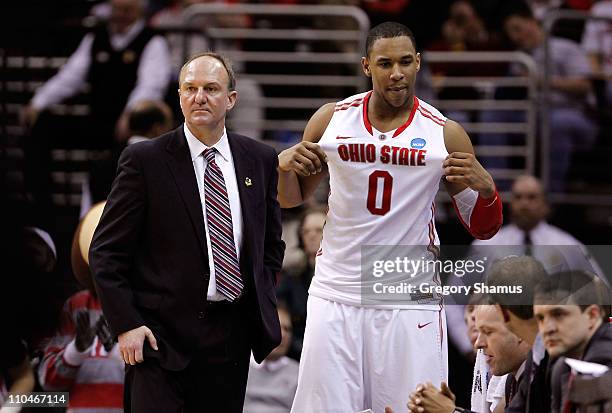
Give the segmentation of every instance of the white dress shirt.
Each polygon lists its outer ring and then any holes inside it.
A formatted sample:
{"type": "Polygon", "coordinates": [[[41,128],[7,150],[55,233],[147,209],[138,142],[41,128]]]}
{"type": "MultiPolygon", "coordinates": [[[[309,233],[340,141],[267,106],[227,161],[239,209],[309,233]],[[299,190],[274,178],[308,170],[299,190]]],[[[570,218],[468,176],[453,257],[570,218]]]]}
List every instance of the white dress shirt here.
{"type": "MultiPolygon", "coordinates": [[[[549,274],[561,271],[576,270],[584,270],[602,274],[600,267],[583,244],[571,235],[559,228],[542,221],[528,233],[533,246],[531,255],[540,261],[549,274]]],[[[525,232],[512,223],[501,228],[495,236],[488,240],[475,240],[472,245],[474,247],[473,251],[478,251],[489,257],[488,261],[489,265],[493,262],[492,258],[497,259],[510,255],[521,255],[525,253],[524,241],[525,237],[525,232]],[[490,249],[478,247],[491,246],[490,249]]]]}
{"type": "MultiPolygon", "coordinates": [[[[82,91],[87,83],[87,76],[91,63],[91,50],[95,36],[90,33],[85,35],[77,49],[71,56],[59,72],[38,89],[32,100],[33,107],[38,110],[42,110],[82,91]]],[[[171,74],[171,68],[170,53],[166,41],[162,36],[156,35],[147,44],[143,50],[138,67],[136,85],[129,95],[126,108],[141,100],[163,100],[171,74]]],[[[123,50],[141,31],[146,26],[143,19],[135,23],[124,33],[110,35],[110,42],[113,50],[123,50]]]]}
{"type": "MultiPolygon", "coordinates": [[[[234,167],[234,163],[225,127],[220,140],[212,146],[218,151],[215,154],[215,161],[222,171],[229,199],[232,221],[234,239],[238,261],[240,261],[240,249],[242,241],[243,225],[239,194],[237,180],[234,167]]],[[[210,279],[207,294],[208,301],[219,301],[226,298],[217,292],[214,265],[209,233],[206,216],[206,210],[204,188],[204,178],[207,162],[203,155],[204,150],[210,148],[195,137],[189,129],[184,123],[184,131],[189,148],[197,181],[204,221],[210,272],[210,279]]]]}

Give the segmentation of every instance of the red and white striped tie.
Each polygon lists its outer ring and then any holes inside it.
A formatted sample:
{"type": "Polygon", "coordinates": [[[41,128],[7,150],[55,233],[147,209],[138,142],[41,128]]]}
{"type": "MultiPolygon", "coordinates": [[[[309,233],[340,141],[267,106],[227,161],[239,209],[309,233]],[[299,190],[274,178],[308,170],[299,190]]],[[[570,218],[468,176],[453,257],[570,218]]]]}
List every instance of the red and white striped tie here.
{"type": "Polygon", "coordinates": [[[207,166],[205,171],[204,184],[206,215],[214,265],[217,291],[223,295],[231,302],[240,296],[244,286],[239,267],[234,239],[231,211],[228,196],[222,171],[215,161],[216,148],[209,148],[204,151],[204,156],[207,161],[207,166]]]}

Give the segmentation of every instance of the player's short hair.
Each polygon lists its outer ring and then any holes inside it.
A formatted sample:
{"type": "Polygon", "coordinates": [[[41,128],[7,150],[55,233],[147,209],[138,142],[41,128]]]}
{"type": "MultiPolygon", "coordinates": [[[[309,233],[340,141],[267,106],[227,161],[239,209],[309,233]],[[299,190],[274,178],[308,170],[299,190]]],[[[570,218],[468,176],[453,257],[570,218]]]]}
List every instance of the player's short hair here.
{"type": "Polygon", "coordinates": [[[190,63],[198,58],[207,56],[215,59],[222,63],[228,75],[228,91],[235,91],[236,83],[235,74],[233,70],[232,65],[228,58],[220,54],[211,51],[207,51],[190,56],[181,68],[178,79],[179,87],[183,78],[185,70],[190,63]]]}
{"type": "Polygon", "coordinates": [[[610,315],[611,299],[610,290],[602,280],[595,274],[581,270],[574,270],[556,273],[547,278],[536,286],[534,297],[534,304],[569,305],[578,305],[582,312],[592,305],[598,305],[602,311],[602,319],[607,320],[610,315]]]}
{"type": "Polygon", "coordinates": [[[533,318],[533,298],[537,285],[545,280],[549,277],[541,262],[530,256],[511,256],[502,259],[494,263],[491,267],[487,275],[486,285],[491,286],[522,286],[522,294],[489,293],[490,302],[493,304],[498,304],[501,308],[511,312],[521,319],[526,320],[533,318]]]}
{"type": "Polygon", "coordinates": [[[369,56],[372,47],[376,40],[406,36],[410,39],[416,51],[417,50],[416,41],[414,34],[407,26],[396,22],[384,22],[370,29],[367,36],[366,42],[365,57],[369,56]]]}

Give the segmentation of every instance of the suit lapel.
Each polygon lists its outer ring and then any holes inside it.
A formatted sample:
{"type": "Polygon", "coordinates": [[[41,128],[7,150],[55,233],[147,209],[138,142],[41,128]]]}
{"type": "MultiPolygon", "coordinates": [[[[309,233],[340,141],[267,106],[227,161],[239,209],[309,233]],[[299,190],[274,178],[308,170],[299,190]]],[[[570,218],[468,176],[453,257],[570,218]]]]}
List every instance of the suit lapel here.
{"type": "Polygon", "coordinates": [[[207,249],[205,237],[205,231],[201,201],[190,152],[183,129],[182,125],[175,130],[172,138],[169,142],[166,148],[169,153],[167,158],[167,163],[170,170],[181,195],[181,197],[190,216],[193,227],[198,239],[204,255],[207,256],[207,249]]]}
{"type": "MultiPolygon", "coordinates": [[[[252,182],[254,175],[253,162],[251,157],[248,152],[248,148],[244,145],[243,138],[228,132],[228,140],[232,154],[240,200],[243,220],[243,236],[242,251],[248,251],[248,241],[250,238],[250,228],[252,228],[253,220],[254,192],[253,188],[256,182],[252,182]]],[[[245,258],[248,254],[241,253],[241,261],[245,258]]]]}

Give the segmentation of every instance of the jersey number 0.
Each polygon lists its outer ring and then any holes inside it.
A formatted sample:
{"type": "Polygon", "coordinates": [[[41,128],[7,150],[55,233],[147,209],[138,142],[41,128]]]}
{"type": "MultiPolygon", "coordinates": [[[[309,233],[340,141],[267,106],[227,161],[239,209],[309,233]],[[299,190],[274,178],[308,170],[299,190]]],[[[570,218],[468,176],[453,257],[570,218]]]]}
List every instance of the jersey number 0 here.
{"type": "Polygon", "coordinates": [[[382,216],[389,212],[391,205],[391,196],[392,192],[393,178],[388,171],[376,170],[369,175],[369,180],[367,200],[367,208],[371,214],[382,216]],[[379,189],[379,181],[382,181],[382,201],[380,206],[377,206],[377,197],[379,189]]]}

